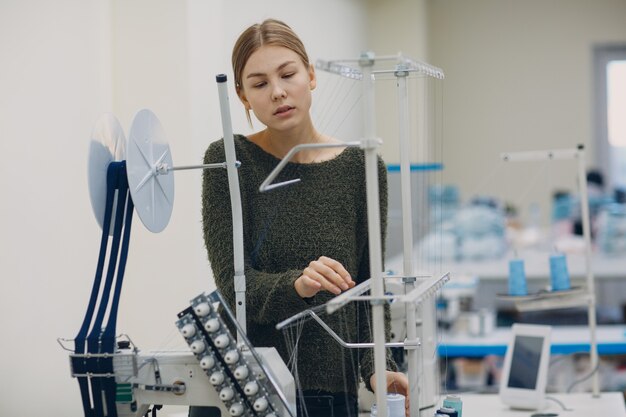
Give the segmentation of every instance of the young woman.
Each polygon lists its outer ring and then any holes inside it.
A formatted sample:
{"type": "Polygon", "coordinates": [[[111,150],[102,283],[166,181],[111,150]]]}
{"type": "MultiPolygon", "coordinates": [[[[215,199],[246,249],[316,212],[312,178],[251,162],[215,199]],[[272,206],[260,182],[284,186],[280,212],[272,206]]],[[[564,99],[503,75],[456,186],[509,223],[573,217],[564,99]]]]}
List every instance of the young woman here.
{"type": "MultiPolygon", "coordinates": [[[[282,22],[270,19],[247,28],[240,36],[233,49],[232,60],[236,91],[248,114],[252,111],[265,128],[247,137],[235,135],[236,155],[241,162],[239,177],[242,200],[246,261],[248,337],[255,346],[274,346],[286,363],[290,362],[290,348],[275,324],[303,310],[322,305],[337,295],[370,277],[367,228],[367,217],[363,151],[355,148],[316,148],[297,153],[275,181],[300,178],[301,182],[264,193],[258,191],[260,184],[292,147],[306,143],[336,143],[336,139],[316,130],[310,115],[311,92],[316,86],[316,76],[303,45],[291,28],[282,22]]],[[[309,415],[357,416],[358,370],[368,388],[373,390],[374,376],[373,349],[343,349],[315,322],[307,322],[302,328],[296,364],[300,391],[299,409],[305,404],[309,415]]],[[[234,308],[233,251],[230,201],[226,171],[206,169],[203,180],[203,225],[205,242],[218,289],[234,308]]],[[[352,303],[337,313],[324,317],[325,322],[347,342],[371,342],[369,307],[363,303],[352,303]]],[[[388,390],[407,394],[407,380],[388,355],[387,374],[388,390]]],[[[384,233],[387,207],[386,171],[383,161],[379,161],[382,228],[384,233]]],[[[211,144],[205,155],[205,164],[224,161],[224,146],[221,140],[211,144]]]]}

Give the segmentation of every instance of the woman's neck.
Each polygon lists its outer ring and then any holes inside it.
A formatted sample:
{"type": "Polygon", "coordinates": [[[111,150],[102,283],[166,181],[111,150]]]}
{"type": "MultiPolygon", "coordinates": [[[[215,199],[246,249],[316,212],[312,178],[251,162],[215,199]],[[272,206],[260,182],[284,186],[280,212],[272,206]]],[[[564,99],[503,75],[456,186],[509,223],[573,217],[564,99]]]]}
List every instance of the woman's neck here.
{"type": "MultiPolygon", "coordinates": [[[[267,128],[250,136],[251,140],[267,152],[281,159],[295,146],[303,144],[337,142],[336,140],[319,132],[312,125],[286,131],[278,131],[267,128]]],[[[308,163],[319,162],[330,159],[334,157],[344,149],[341,148],[319,148],[300,151],[293,156],[291,161],[301,163],[308,163]]]]}

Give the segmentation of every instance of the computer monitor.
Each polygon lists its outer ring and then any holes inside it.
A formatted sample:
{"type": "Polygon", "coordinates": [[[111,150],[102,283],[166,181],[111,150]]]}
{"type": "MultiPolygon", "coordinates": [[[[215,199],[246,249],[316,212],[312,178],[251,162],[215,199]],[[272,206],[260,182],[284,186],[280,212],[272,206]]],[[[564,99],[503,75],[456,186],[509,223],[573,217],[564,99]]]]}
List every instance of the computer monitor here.
{"type": "Polygon", "coordinates": [[[512,333],[507,349],[500,384],[500,396],[503,402],[513,408],[534,410],[544,407],[548,368],[550,353],[551,326],[513,324],[512,333]]]}

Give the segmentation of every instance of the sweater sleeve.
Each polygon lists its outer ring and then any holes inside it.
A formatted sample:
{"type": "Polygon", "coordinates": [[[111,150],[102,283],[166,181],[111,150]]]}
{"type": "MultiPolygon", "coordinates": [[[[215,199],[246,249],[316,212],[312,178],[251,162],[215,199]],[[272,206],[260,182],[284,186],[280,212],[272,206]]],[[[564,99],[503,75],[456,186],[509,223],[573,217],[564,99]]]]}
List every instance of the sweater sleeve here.
{"type": "MultiPolygon", "coordinates": [[[[217,288],[234,310],[235,307],[233,231],[231,205],[226,169],[209,169],[204,171],[202,189],[202,216],[204,240],[217,288]]],[[[257,270],[251,267],[249,255],[250,251],[248,240],[245,236],[247,215],[245,208],[245,172],[240,168],[239,173],[243,210],[245,265],[247,322],[252,323],[270,324],[283,320],[307,308],[308,304],[295,291],[294,282],[302,273],[298,270],[290,270],[279,273],[270,273],[257,270]]],[[[212,144],[205,153],[204,162],[205,164],[225,161],[223,140],[212,144]]]]}
{"type": "MultiPolygon", "coordinates": [[[[386,166],[382,158],[378,158],[378,163],[381,233],[382,262],[384,261],[388,206],[388,197],[387,174],[386,166]]],[[[373,342],[373,336],[371,318],[371,307],[368,302],[359,303],[359,332],[360,342],[373,342]]],[[[365,349],[361,355],[360,364],[361,375],[368,390],[373,391],[370,382],[370,378],[375,373],[374,356],[374,349],[365,349]]],[[[360,228],[365,243],[364,254],[361,258],[359,269],[359,275],[367,278],[371,277],[370,272],[370,262],[367,227],[367,208],[363,208],[363,221],[360,228]]],[[[391,337],[389,304],[385,304],[384,312],[385,332],[385,341],[389,341],[391,337]]],[[[386,369],[389,370],[397,371],[397,366],[392,356],[390,349],[386,349],[386,369]]]]}

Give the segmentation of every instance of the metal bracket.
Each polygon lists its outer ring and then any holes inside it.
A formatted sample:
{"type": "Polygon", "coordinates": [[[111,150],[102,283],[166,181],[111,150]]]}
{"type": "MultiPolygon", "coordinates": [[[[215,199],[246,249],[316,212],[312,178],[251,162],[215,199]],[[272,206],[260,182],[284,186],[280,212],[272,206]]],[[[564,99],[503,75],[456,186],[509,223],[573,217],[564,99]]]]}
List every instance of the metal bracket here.
{"type": "Polygon", "coordinates": [[[235,292],[245,292],[246,290],[246,279],[245,275],[235,275],[234,278],[234,286],[235,292]]]}
{"type": "Polygon", "coordinates": [[[183,395],[186,391],[186,385],[182,382],[178,382],[180,383],[175,383],[171,385],[162,385],[156,384],[152,385],[146,384],[139,384],[137,383],[131,385],[135,388],[147,391],[166,392],[171,392],[177,395],[183,395]]]}
{"type": "Polygon", "coordinates": [[[410,341],[407,339],[404,340],[404,349],[407,350],[414,350],[418,349],[421,345],[421,342],[419,338],[416,339],[410,341]]]}
{"type": "Polygon", "coordinates": [[[360,148],[364,150],[373,149],[378,149],[382,143],[382,140],[379,138],[376,138],[372,139],[361,139],[359,146],[360,148]]]}

